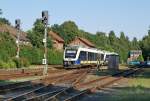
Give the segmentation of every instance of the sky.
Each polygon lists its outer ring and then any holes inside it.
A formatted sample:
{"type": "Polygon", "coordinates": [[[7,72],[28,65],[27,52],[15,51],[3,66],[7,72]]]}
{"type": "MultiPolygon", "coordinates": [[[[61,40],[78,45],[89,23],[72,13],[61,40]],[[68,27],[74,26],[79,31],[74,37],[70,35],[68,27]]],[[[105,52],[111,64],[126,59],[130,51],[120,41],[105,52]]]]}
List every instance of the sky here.
{"type": "Polygon", "coordinates": [[[21,19],[21,28],[25,31],[26,31],[32,28],[34,23],[37,18],[41,18],[41,12],[44,10],[48,10],[49,14],[49,23],[50,25],[57,24],[61,24],[65,21],[69,20],[73,21],[78,25],[79,29],[82,29],[88,32],[95,33],[98,31],[109,33],[111,30],[115,31],[116,35],[119,36],[121,31],[123,31],[131,40],[133,37],[137,37],[138,39],[142,39],[143,36],[147,35],[147,30],[149,29],[150,23],[150,0],[0,0],[0,9],[2,9],[3,13],[4,14],[0,16],[7,18],[10,21],[13,26],[16,18],[17,20],[17,18],[21,19]]]}

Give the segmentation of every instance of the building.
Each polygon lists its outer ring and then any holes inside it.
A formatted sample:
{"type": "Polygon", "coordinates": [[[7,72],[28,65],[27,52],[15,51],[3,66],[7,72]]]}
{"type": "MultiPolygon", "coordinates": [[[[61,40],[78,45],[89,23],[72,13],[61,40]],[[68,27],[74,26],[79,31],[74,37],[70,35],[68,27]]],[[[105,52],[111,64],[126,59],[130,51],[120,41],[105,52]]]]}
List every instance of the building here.
{"type": "MultiPolygon", "coordinates": [[[[16,29],[12,26],[4,24],[0,24],[0,32],[6,32],[10,33],[10,34],[16,41],[17,37],[17,33],[18,33],[16,29]]],[[[30,43],[29,39],[27,39],[27,34],[25,32],[21,31],[20,32],[20,44],[27,45],[30,43]]]]}
{"type": "Polygon", "coordinates": [[[58,50],[63,50],[64,42],[64,40],[56,33],[52,31],[51,31],[47,34],[49,34],[52,40],[53,47],[58,50]]]}
{"type": "Polygon", "coordinates": [[[68,45],[77,45],[90,48],[95,48],[95,45],[88,40],[84,38],[78,37],[77,37],[68,45]]]}
{"type": "Polygon", "coordinates": [[[142,56],[142,51],[140,50],[131,50],[129,53],[128,62],[132,61],[137,60],[137,59],[141,54],[142,56]]]}

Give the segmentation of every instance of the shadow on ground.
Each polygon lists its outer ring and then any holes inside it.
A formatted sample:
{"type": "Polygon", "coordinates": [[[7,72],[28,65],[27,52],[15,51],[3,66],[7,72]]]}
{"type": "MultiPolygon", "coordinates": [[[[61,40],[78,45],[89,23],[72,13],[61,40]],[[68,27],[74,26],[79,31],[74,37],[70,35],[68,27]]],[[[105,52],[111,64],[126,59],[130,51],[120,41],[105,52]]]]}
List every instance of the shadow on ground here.
{"type": "MultiPolygon", "coordinates": [[[[100,70],[95,72],[94,75],[103,76],[109,76],[110,75],[111,76],[117,73],[125,71],[126,70],[110,70],[104,69],[106,70],[100,70]]],[[[140,78],[150,78],[150,68],[142,68],[144,69],[140,72],[139,72],[132,76],[132,77],[137,78],[137,77],[140,78]]]]}
{"type": "Polygon", "coordinates": [[[80,101],[150,101],[150,88],[146,88],[141,86],[138,86],[134,87],[129,87],[113,88],[109,88],[108,90],[108,88],[101,91],[95,92],[97,93],[89,94],[85,95],[84,97],[79,100],[80,101]]]}

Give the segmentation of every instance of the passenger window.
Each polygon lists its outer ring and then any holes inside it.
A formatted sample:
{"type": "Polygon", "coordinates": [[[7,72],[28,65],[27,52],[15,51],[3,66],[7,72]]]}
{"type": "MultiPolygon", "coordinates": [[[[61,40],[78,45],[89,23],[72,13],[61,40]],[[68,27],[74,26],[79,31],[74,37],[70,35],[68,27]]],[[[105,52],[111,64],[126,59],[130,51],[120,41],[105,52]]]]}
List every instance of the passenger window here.
{"type": "Polygon", "coordinates": [[[90,61],[94,61],[94,53],[88,52],[88,60],[90,61]]]}
{"type": "Polygon", "coordinates": [[[101,60],[104,60],[104,54],[101,54],[101,60]]]}
{"type": "Polygon", "coordinates": [[[86,52],[82,51],[81,50],[79,57],[79,59],[84,61],[88,59],[87,58],[86,52]]]}

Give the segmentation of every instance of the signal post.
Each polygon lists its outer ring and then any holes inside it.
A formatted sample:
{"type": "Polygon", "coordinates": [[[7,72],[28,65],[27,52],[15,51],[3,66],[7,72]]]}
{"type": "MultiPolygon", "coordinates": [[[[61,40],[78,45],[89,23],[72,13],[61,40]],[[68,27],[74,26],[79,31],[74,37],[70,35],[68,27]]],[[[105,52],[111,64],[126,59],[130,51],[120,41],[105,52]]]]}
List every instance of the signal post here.
{"type": "Polygon", "coordinates": [[[42,60],[43,64],[44,65],[45,65],[44,69],[43,70],[43,75],[47,75],[48,66],[47,53],[47,32],[48,18],[48,11],[42,11],[42,22],[44,25],[45,30],[44,31],[44,37],[43,41],[44,45],[44,59],[42,60]]]}
{"type": "Polygon", "coordinates": [[[17,48],[17,53],[16,58],[19,58],[20,48],[20,23],[21,23],[20,19],[16,19],[15,22],[15,27],[17,30],[17,36],[16,40],[17,48]]]}

